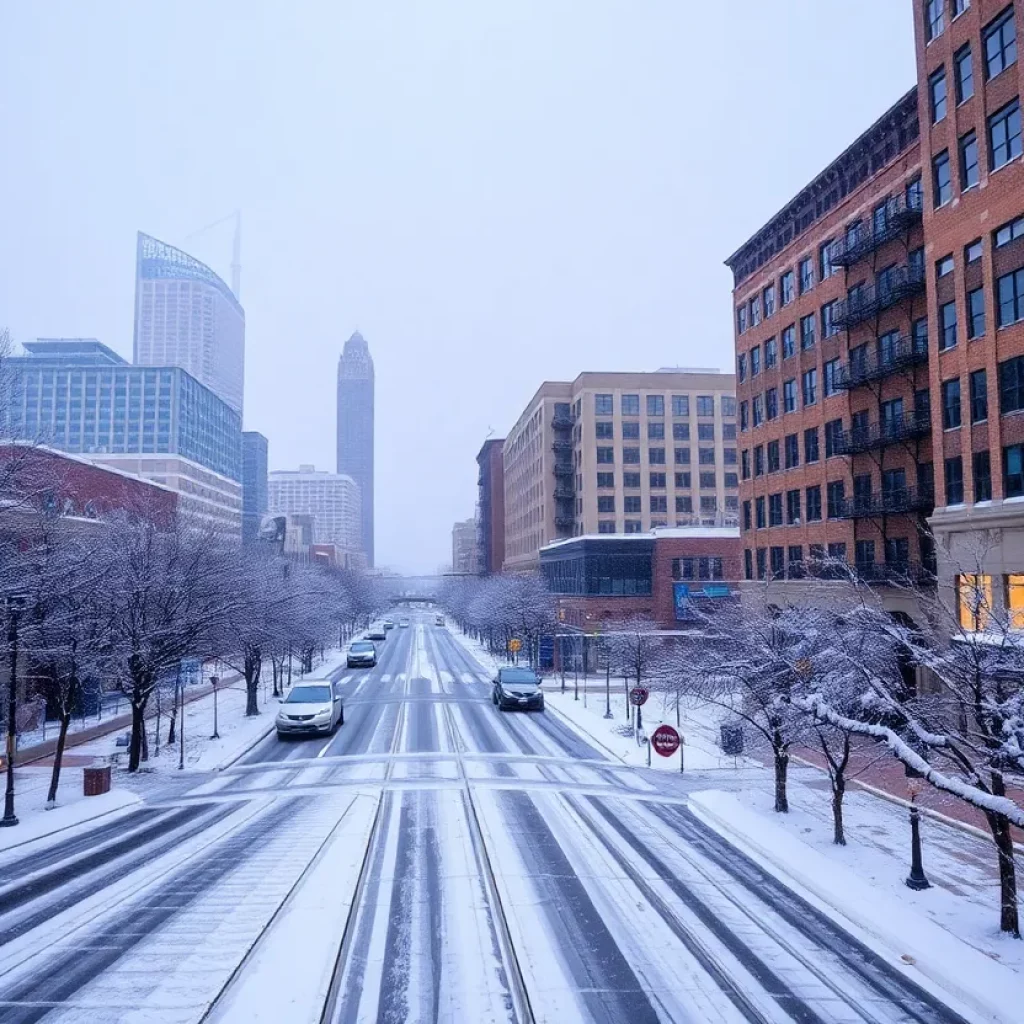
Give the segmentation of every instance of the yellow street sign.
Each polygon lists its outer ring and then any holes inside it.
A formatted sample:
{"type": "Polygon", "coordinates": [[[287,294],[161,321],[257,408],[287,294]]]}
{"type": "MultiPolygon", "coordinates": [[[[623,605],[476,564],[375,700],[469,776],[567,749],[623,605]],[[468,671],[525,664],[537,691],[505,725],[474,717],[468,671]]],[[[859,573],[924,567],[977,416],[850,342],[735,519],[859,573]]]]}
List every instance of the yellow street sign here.
{"type": "Polygon", "coordinates": [[[521,648],[521,642],[518,638],[514,638],[509,641],[509,650],[514,653],[518,652],[521,648]]]}

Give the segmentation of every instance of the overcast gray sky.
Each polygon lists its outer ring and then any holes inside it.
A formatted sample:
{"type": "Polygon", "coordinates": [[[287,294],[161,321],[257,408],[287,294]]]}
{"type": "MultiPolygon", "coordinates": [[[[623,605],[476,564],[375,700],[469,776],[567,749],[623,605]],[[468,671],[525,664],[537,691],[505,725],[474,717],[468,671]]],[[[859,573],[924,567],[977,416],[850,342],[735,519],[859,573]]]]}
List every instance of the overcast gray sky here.
{"type": "Polygon", "coordinates": [[[914,83],[911,3],[903,0],[473,0],[233,0],[0,2],[0,319],[19,340],[40,336],[94,336],[131,356],[135,230],[184,246],[230,280],[231,225],[184,239],[239,206],[243,210],[242,300],[247,312],[246,427],[268,435],[272,469],[308,462],[335,469],[335,366],[343,341],[357,327],[369,341],[377,372],[377,562],[408,570],[431,570],[450,557],[450,524],[473,513],[477,452],[489,429],[503,435],[542,379],[570,378],[582,370],[651,370],[664,365],[731,366],[730,276],[721,261],[914,83]]]}

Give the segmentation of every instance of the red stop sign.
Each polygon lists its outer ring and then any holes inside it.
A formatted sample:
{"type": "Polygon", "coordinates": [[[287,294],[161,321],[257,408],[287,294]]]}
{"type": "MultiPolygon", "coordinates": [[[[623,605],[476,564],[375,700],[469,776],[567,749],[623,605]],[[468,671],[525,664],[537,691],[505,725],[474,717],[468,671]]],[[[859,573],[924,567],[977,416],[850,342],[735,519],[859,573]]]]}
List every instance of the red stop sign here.
{"type": "Polygon", "coordinates": [[[646,703],[649,697],[649,691],[646,687],[636,686],[631,689],[629,695],[630,702],[637,707],[641,706],[646,703]]]}
{"type": "Polygon", "coordinates": [[[651,740],[654,749],[658,754],[668,757],[675,753],[681,744],[680,736],[676,729],[664,723],[656,729],[652,735],[651,740]]]}

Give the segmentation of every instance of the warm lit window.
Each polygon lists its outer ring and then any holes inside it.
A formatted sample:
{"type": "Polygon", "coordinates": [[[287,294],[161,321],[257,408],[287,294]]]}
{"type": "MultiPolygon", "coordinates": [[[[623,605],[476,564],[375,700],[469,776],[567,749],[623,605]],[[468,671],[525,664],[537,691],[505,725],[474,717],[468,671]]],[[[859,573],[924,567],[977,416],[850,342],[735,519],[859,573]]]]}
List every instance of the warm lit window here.
{"type": "Polygon", "coordinates": [[[1008,574],[1006,578],[1006,606],[1009,616],[1009,626],[1013,629],[1024,629],[1024,575],[1018,574],[1008,574]]]}
{"type": "Polygon", "coordinates": [[[987,627],[992,609],[992,579],[991,575],[971,574],[963,574],[958,577],[958,614],[961,627],[970,631],[982,631],[987,627]]]}

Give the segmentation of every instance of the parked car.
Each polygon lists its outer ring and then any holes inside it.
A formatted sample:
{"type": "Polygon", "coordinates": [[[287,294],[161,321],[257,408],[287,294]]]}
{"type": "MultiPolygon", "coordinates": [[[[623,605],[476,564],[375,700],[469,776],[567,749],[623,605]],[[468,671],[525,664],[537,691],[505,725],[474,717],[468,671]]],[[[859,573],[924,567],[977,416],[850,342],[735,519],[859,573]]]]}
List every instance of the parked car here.
{"type": "Polygon", "coordinates": [[[377,664],[376,646],[369,640],[356,640],[351,643],[347,655],[347,667],[373,667],[377,664]]]}
{"type": "Polygon", "coordinates": [[[381,626],[373,626],[366,632],[366,639],[373,641],[386,641],[386,630],[381,626]]]}
{"type": "Polygon", "coordinates": [[[293,687],[287,698],[283,701],[275,722],[278,738],[282,739],[290,735],[331,733],[344,722],[343,703],[330,680],[307,680],[293,687]]]}
{"type": "Polygon", "coordinates": [[[544,710],[544,696],[541,690],[541,680],[531,669],[517,666],[501,667],[493,681],[492,702],[502,711],[513,709],[524,710],[544,710]]]}
{"type": "Polygon", "coordinates": [[[399,625],[401,628],[405,628],[409,627],[409,619],[404,617],[399,620],[399,625]]]}

